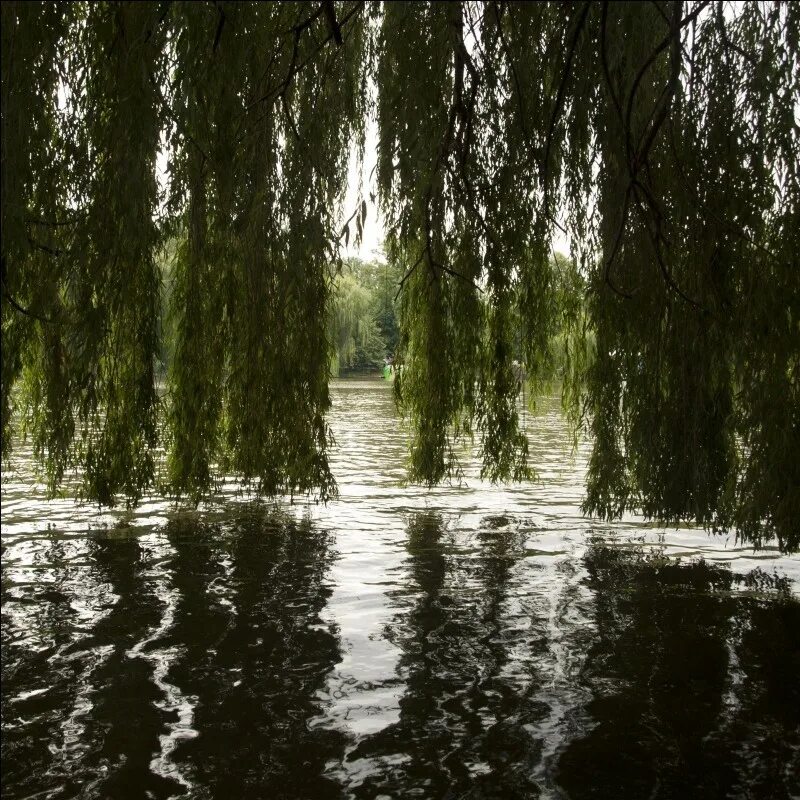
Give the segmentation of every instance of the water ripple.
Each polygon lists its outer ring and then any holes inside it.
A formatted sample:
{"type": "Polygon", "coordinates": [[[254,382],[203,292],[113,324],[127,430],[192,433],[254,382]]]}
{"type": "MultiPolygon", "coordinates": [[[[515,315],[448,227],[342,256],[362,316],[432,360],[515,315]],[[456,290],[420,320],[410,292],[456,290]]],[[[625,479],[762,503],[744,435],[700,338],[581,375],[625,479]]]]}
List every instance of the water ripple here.
{"type": "Polygon", "coordinates": [[[791,797],[800,794],[799,604],[800,560],[767,548],[756,552],[693,528],[665,530],[631,516],[609,526],[580,515],[588,449],[584,442],[574,454],[556,399],[541,399],[538,413],[524,415],[536,482],[496,488],[481,481],[473,451],[463,449],[463,481],[429,490],[403,484],[408,441],[394,411],[389,387],[381,381],[341,381],[332,386],[333,468],[342,494],[328,505],[251,502],[228,483],[218,500],[196,511],[180,509],[159,498],[148,498],[135,513],[105,512],[64,499],[44,502],[28,450],[18,446],[3,477],[2,538],[3,797],[165,798],[588,797],[791,797]]]}

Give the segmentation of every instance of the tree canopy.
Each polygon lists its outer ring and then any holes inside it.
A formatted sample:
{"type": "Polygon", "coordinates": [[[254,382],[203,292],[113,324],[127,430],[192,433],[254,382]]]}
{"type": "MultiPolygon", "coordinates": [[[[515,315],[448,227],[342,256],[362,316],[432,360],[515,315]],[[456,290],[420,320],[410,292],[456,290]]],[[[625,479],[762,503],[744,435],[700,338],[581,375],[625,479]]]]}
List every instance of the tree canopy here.
{"type": "Polygon", "coordinates": [[[531,474],[517,409],[516,341],[534,388],[546,375],[556,333],[566,349],[564,395],[575,424],[586,424],[593,438],[585,510],[610,519],[632,509],[668,521],[690,520],[793,550],[800,544],[800,224],[800,6],[794,3],[644,2],[328,2],[316,3],[192,2],[2,3],[2,447],[7,454],[17,418],[28,429],[53,489],[73,465],[82,471],[85,495],[102,503],[135,502],[151,488],[199,499],[221,473],[234,474],[263,494],[315,491],[323,500],[336,490],[327,461],[330,336],[326,317],[343,243],[363,229],[368,186],[355,209],[344,208],[350,158],[362,158],[371,121],[377,127],[376,195],[387,226],[389,259],[401,267],[398,399],[415,432],[409,465],[411,479],[436,484],[454,471],[454,440],[477,435],[487,479],[502,480],[531,474]],[[162,350],[160,247],[178,237],[170,305],[176,338],[161,423],[156,361],[162,350]],[[551,241],[561,227],[573,242],[572,275],[560,274],[551,241]],[[156,475],[160,448],[167,449],[166,475],[156,475]]]}

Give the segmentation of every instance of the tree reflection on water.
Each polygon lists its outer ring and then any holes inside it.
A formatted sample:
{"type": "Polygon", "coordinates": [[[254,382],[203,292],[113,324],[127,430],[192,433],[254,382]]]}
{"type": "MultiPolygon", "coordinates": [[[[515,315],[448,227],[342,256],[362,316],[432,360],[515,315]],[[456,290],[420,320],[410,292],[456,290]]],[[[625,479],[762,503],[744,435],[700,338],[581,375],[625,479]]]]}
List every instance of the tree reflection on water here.
{"type": "Polygon", "coordinates": [[[800,697],[794,680],[800,666],[800,606],[789,597],[785,583],[760,573],[748,578],[755,592],[732,592],[742,580],[728,570],[705,562],[680,563],[643,548],[618,549],[600,542],[586,549],[583,574],[567,573],[554,604],[537,603],[536,593],[519,603],[526,590],[515,571],[524,550],[524,537],[512,528],[485,523],[469,547],[434,513],[412,515],[407,532],[409,586],[395,595],[396,614],[385,636],[403,651],[397,668],[406,683],[397,723],[361,740],[348,757],[365,763],[354,796],[390,795],[400,786],[407,794],[428,797],[535,797],[541,794],[574,797],[791,797],[798,788],[800,740],[800,697]],[[580,664],[560,668],[576,684],[566,698],[558,689],[555,623],[575,648],[560,659],[568,663],[580,649],[580,664]],[[592,602],[588,610],[579,590],[588,590],[592,602]]]}
{"type": "Polygon", "coordinates": [[[757,572],[744,577],[714,563],[670,561],[659,549],[614,545],[597,535],[578,555],[538,551],[530,527],[511,517],[486,517],[472,530],[435,511],[408,515],[398,577],[385,592],[389,618],[376,635],[398,658],[386,685],[401,685],[398,713],[383,709],[384,728],[358,734],[333,724],[319,724],[332,697],[324,687],[347,653],[330,608],[335,535],[317,524],[244,505],[218,516],[174,514],[162,532],[141,537],[116,530],[87,540],[42,536],[3,565],[3,795],[57,797],[327,798],[346,797],[516,798],[549,797],[591,798],[790,797],[797,794],[800,769],[800,608],[783,580],[757,572]]]}
{"type": "Polygon", "coordinates": [[[194,720],[197,737],[185,741],[176,753],[176,759],[191,764],[195,781],[218,797],[263,797],[267,786],[271,797],[327,797],[337,790],[322,776],[325,760],[341,755],[342,738],[324,730],[309,731],[307,721],[316,714],[315,696],[329,670],[341,659],[336,632],[322,624],[319,616],[330,592],[324,581],[331,559],[330,536],[306,523],[244,516],[226,536],[207,530],[198,546],[196,530],[172,526],[169,537],[176,551],[174,567],[184,584],[176,616],[177,638],[189,644],[170,672],[170,678],[186,693],[197,697],[194,720]]]}
{"type": "MultiPolygon", "coordinates": [[[[267,786],[271,797],[330,796],[335,789],[322,775],[324,760],[341,754],[340,736],[307,730],[306,720],[316,713],[315,692],[340,656],[338,638],[318,617],[330,591],[323,582],[331,559],[330,536],[305,524],[251,510],[227,519],[224,529],[189,515],[171,520],[165,531],[170,548],[150,553],[137,538],[113,535],[91,543],[88,563],[66,567],[58,582],[64,600],[22,605],[32,629],[23,634],[19,613],[9,614],[3,625],[3,796],[14,797],[43,792],[46,796],[131,797],[263,797],[267,786]],[[80,585],[94,593],[93,616],[87,627],[77,624],[69,600],[79,595],[80,585]],[[154,764],[167,741],[169,758],[154,764]],[[65,731],[72,719],[73,742],[65,731]]],[[[57,562],[52,552],[44,554],[50,564],[57,562]]]]}
{"type": "Polygon", "coordinates": [[[587,710],[596,724],[589,734],[570,743],[558,762],[559,782],[571,797],[747,797],[790,798],[800,789],[800,695],[796,678],[800,671],[800,606],[788,597],[784,583],[761,573],[749,578],[757,593],[732,594],[738,579],[729,571],[705,562],[675,563],[642,551],[618,549],[602,544],[590,547],[585,557],[589,585],[594,593],[597,640],[588,652],[581,679],[593,695],[587,710]]]}
{"type": "Polygon", "coordinates": [[[358,796],[368,797],[400,787],[410,794],[429,797],[456,796],[471,786],[480,787],[483,796],[535,795],[537,786],[528,778],[530,761],[536,758],[536,746],[522,729],[519,713],[523,702],[513,680],[501,674],[509,658],[502,618],[511,573],[517,558],[518,535],[487,530],[479,536],[480,560],[461,552],[438,514],[413,514],[408,526],[408,572],[412,583],[395,598],[398,610],[385,635],[404,652],[397,669],[405,679],[405,693],[400,702],[400,721],[361,742],[350,758],[368,758],[387,767],[366,779],[358,789],[358,796]]]}

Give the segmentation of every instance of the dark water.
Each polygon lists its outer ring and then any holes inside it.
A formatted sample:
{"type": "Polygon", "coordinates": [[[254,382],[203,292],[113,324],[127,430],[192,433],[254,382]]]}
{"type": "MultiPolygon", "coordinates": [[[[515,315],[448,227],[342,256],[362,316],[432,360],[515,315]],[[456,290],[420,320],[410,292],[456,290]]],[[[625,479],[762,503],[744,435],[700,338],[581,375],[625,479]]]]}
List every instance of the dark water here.
{"type": "Polygon", "coordinates": [[[334,425],[341,499],[327,506],[257,506],[235,497],[198,513],[177,510],[158,500],[132,514],[101,514],[65,501],[41,502],[21,448],[13,472],[4,473],[2,521],[2,793],[4,798],[537,798],[786,798],[800,796],[800,562],[769,549],[756,553],[693,529],[664,532],[631,519],[610,527],[579,516],[585,450],[569,462],[566,431],[553,401],[527,421],[540,483],[499,489],[479,483],[469,462],[463,487],[402,488],[404,445],[387,386],[379,382],[344,382],[334,385],[334,425]]]}

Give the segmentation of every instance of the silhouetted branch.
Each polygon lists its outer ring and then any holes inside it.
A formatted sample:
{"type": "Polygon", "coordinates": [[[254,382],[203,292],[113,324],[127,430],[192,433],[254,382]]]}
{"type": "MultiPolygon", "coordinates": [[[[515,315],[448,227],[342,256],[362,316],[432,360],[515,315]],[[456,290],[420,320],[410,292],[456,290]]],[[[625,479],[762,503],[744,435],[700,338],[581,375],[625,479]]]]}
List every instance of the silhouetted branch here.
{"type": "Polygon", "coordinates": [[[577,44],[590,8],[590,2],[585,2],[575,28],[568,52],[558,89],[545,141],[541,170],[542,174],[543,196],[543,206],[549,215],[549,160],[553,137],[558,119],[563,111],[564,96],[567,82],[571,76],[572,62],[577,44]]]}

